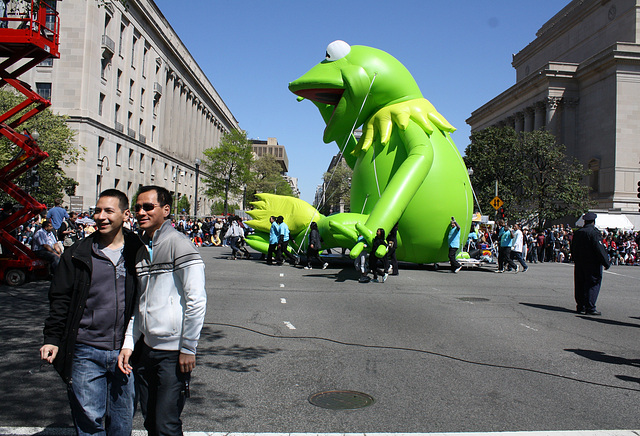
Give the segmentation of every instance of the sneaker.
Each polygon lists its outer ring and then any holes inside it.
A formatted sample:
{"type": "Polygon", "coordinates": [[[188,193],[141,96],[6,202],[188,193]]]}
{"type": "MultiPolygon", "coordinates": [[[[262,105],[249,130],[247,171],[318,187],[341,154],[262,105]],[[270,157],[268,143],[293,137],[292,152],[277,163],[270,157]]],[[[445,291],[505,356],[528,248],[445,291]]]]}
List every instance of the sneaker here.
{"type": "Polygon", "coordinates": [[[527,267],[528,268],[524,268],[522,272],[524,273],[525,271],[526,273],[529,268],[527,267]]]}
{"type": "Polygon", "coordinates": [[[329,264],[328,263],[324,263],[322,269],[325,270],[328,266],[329,264]]]}
{"type": "Polygon", "coordinates": [[[501,270],[497,270],[493,272],[497,273],[502,273],[505,271],[501,270]]]}
{"type": "Polygon", "coordinates": [[[454,271],[454,273],[458,273],[462,268],[462,266],[457,267],[454,271]]]}
{"type": "Polygon", "coordinates": [[[305,271],[306,270],[309,270],[313,268],[309,266],[304,266],[305,271]]]}
{"type": "Polygon", "coordinates": [[[517,264],[516,267],[514,271],[515,275],[516,274],[520,271],[520,268],[517,264]]]}
{"type": "Polygon", "coordinates": [[[383,284],[385,281],[386,283],[386,281],[388,277],[388,273],[385,273],[382,279],[383,284]]]}
{"type": "Polygon", "coordinates": [[[377,283],[380,281],[376,278],[375,278],[371,280],[372,282],[377,283]]]}

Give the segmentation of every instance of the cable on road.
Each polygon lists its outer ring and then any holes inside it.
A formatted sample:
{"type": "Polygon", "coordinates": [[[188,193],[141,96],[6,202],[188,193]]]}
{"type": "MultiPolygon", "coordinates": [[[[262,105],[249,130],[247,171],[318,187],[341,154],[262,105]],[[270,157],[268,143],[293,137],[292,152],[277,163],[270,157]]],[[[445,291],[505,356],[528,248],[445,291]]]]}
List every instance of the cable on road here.
{"type": "Polygon", "coordinates": [[[263,332],[257,330],[242,326],[224,323],[205,322],[204,325],[209,325],[224,326],[244,330],[267,337],[277,339],[290,339],[323,341],[351,347],[356,347],[400,351],[405,351],[431,355],[463,363],[480,366],[526,372],[567,380],[590,385],[616,389],[625,391],[640,392],[640,389],[595,382],[535,369],[514,366],[495,364],[470,360],[432,351],[406,347],[363,344],[346,342],[328,338],[311,336],[292,336],[276,335],[263,332]]]}

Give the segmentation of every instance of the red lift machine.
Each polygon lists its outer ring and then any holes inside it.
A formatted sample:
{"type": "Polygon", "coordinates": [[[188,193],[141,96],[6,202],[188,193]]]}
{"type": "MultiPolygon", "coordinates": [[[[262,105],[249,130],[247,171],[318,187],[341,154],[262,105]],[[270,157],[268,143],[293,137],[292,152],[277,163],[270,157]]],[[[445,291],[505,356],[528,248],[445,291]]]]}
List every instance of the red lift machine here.
{"type": "Polygon", "coordinates": [[[17,201],[22,207],[0,222],[0,241],[3,253],[0,257],[0,279],[14,286],[24,283],[28,275],[39,277],[48,275],[48,264],[35,256],[34,252],[16,239],[12,234],[16,229],[46,209],[46,205],[40,203],[12,181],[48,157],[47,153],[42,151],[27,131],[19,128],[21,124],[50,106],[51,102],[34,92],[28,84],[18,78],[48,58],[59,58],[59,18],[57,12],[44,0],[26,0],[23,4],[25,11],[19,16],[0,17],[0,87],[9,85],[25,96],[25,100],[0,115],[0,133],[17,146],[18,154],[8,163],[0,169],[0,188],[17,201]]]}

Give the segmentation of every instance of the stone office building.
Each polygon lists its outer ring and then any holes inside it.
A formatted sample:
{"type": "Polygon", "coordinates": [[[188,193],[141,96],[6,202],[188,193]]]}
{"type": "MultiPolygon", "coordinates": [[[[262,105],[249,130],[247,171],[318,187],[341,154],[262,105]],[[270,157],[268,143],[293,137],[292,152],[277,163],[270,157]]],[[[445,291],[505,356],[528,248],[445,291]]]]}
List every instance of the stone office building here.
{"type": "MultiPolygon", "coordinates": [[[[118,1],[100,3],[93,0],[67,0],[56,3],[61,23],[60,59],[43,63],[25,77],[40,94],[51,99],[53,112],[68,115],[68,125],[77,132],[76,142],[87,149],[83,160],[77,165],[66,169],[67,175],[79,182],[73,209],[87,210],[95,204],[97,193],[108,188],[117,188],[132,197],[140,185],[153,184],[164,186],[175,195],[188,197],[193,212],[196,195],[197,164],[203,157],[203,149],[217,146],[223,133],[239,128],[238,122],[163,15],[152,0],[128,0],[125,7],[118,1]]],[[[201,178],[198,187],[198,215],[209,214],[211,201],[203,196],[204,188],[201,178]]]]}
{"type": "Polygon", "coordinates": [[[473,131],[496,125],[513,126],[518,132],[544,128],[553,133],[559,142],[566,146],[568,154],[576,157],[593,174],[585,181],[591,188],[591,195],[601,213],[624,214],[640,229],[640,216],[638,212],[637,184],[640,179],[640,0],[573,0],[550,20],[540,28],[532,42],[513,57],[512,64],[516,71],[516,84],[475,111],[467,121],[473,131]]]}

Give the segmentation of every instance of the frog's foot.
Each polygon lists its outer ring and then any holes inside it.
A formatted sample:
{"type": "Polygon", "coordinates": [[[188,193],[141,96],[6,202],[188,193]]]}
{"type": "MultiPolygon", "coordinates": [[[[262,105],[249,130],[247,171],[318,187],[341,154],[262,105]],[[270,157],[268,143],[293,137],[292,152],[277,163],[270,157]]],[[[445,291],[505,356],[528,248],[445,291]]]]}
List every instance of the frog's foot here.
{"type": "Polygon", "coordinates": [[[268,252],[269,244],[269,233],[260,232],[256,231],[254,234],[249,235],[245,238],[248,245],[257,251],[261,252],[266,254],[268,252]]]}
{"type": "Polygon", "coordinates": [[[352,154],[356,156],[362,151],[367,151],[378,137],[381,144],[387,145],[391,137],[394,125],[397,125],[400,129],[405,130],[408,126],[410,121],[415,121],[429,136],[434,130],[434,126],[444,132],[452,132],[456,130],[435,108],[428,100],[421,98],[395,104],[382,108],[369,119],[363,128],[363,133],[352,154]]]}
{"type": "Polygon", "coordinates": [[[282,216],[294,235],[306,229],[312,221],[317,221],[323,217],[315,208],[304,201],[294,197],[286,196],[282,196],[266,193],[255,194],[259,200],[251,203],[254,209],[247,212],[253,219],[245,223],[260,232],[269,233],[271,225],[269,218],[272,216],[282,216]]]}

